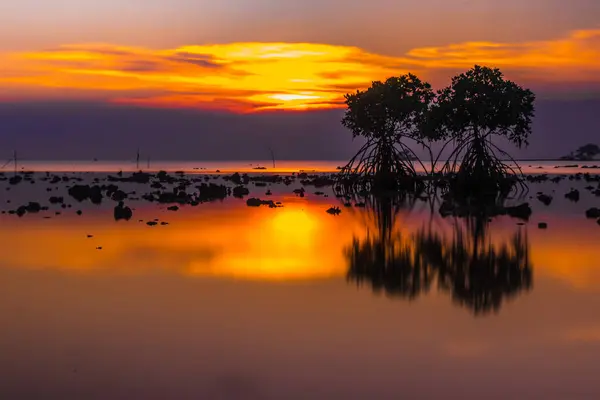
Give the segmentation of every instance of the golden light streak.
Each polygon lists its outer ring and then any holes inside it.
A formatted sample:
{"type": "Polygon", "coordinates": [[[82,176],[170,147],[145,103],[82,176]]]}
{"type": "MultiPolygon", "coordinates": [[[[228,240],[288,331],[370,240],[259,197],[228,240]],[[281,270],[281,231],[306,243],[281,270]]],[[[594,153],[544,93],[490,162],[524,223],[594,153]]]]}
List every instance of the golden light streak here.
{"type": "Polygon", "coordinates": [[[372,81],[412,71],[436,84],[439,77],[446,79],[458,70],[463,70],[479,64],[502,68],[512,80],[521,78],[525,84],[554,82],[561,83],[577,82],[600,83],[600,30],[580,30],[554,40],[518,43],[469,42],[412,49],[401,57],[374,54],[356,47],[306,43],[238,43],[191,46],[159,50],[103,44],[85,44],[65,46],[40,52],[0,54],[0,97],[6,100],[13,98],[46,99],[57,89],[76,91],[85,99],[92,92],[98,97],[111,102],[170,107],[216,108],[243,112],[276,109],[317,109],[342,107],[344,93],[368,86],[372,81]]]}

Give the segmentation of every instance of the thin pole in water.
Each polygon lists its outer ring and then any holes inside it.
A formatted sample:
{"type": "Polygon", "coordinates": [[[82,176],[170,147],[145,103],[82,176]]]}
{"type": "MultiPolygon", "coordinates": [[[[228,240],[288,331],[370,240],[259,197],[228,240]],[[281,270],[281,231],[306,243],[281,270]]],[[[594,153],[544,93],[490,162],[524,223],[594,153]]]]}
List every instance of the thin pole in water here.
{"type": "Polygon", "coordinates": [[[137,150],[136,163],[136,169],[139,170],[140,153],[139,147],[137,150]]]}
{"type": "Polygon", "coordinates": [[[274,169],[275,167],[275,156],[273,151],[271,147],[269,147],[269,150],[271,154],[273,166],[274,169]]]}

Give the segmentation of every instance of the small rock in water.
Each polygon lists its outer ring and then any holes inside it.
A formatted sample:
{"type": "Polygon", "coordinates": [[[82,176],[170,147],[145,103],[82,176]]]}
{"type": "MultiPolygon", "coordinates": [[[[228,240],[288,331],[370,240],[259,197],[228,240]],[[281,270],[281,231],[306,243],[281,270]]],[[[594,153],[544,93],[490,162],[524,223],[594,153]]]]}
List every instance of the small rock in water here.
{"type": "Polygon", "coordinates": [[[128,207],[124,205],[123,201],[120,201],[118,205],[114,208],[114,217],[115,221],[124,220],[128,221],[132,218],[133,214],[132,210],[128,207]]]}
{"type": "Polygon", "coordinates": [[[341,213],[341,209],[338,207],[332,207],[325,211],[329,214],[334,215],[339,215],[341,213]]]}
{"type": "Polygon", "coordinates": [[[77,216],[78,215],[82,215],[82,211],[81,210],[77,210],[79,211],[76,211],[77,216]]]}
{"type": "Polygon", "coordinates": [[[580,194],[578,190],[574,189],[572,189],[569,193],[565,194],[565,198],[575,202],[578,202],[580,198],[580,194]]]}
{"type": "Polygon", "coordinates": [[[538,225],[538,228],[541,229],[546,229],[548,228],[548,224],[544,222],[540,222],[538,225]]]}
{"type": "Polygon", "coordinates": [[[247,206],[252,207],[259,207],[262,205],[267,205],[271,208],[275,208],[278,206],[271,200],[263,200],[256,198],[251,198],[246,201],[247,206]]]}
{"type": "Polygon", "coordinates": [[[179,209],[179,207],[177,206],[171,206],[167,208],[167,210],[172,211],[178,211],[179,209]]]}
{"type": "Polygon", "coordinates": [[[599,209],[595,207],[588,209],[586,212],[586,217],[590,219],[596,219],[600,218],[600,209],[599,209]]]}
{"type": "Polygon", "coordinates": [[[539,194],[537,197],[537,199],[545,205],[547,206],[551,204],[553,198],[552,197],[545,194],[539,194]]]}
{"type": "Polygon", "coordinates": [[[150,221],[146,223],[148,226],[153,226],[157,225],[157,222],[153,221],[150,221]]]}

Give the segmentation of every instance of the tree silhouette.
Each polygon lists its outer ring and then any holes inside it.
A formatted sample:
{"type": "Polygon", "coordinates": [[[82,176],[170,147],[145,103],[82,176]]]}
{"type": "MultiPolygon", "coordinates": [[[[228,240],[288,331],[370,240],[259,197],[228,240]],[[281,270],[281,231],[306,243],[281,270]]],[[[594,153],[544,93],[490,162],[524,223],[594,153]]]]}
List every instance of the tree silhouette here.
{"type": "Polygon", "coordinates": [[[375,81],[367,90],[345,95],[347,108],[342,124],[352,131],[353,137],[363,137],[367,142],[340,172],[341,182],[346,185],[358,185],[375,190],[393,190],[413,187],[417,173],[411,160],[420,161],[412,149],[404,142],[407,138],[426,146],[427,144],[422,140],[423,128],[431,102],[435,95],[429,84],[422,81],[413,74],[389,78],[385,82],[375,81]]]}
{"type": "Polygon", "coordinates": [[[598,145],[590,143],[580,147],[573,153],[568,156],[563,157],[563,159],[586,161],[593,160],[596,156],[600,154],[600,148],[598,145]]]}
{"type": "Polygon", "coordinates": [[[520,230],[504,243],[492,243],[488,230],[488,217],[480,215],[455,219],[453,227],[450,231],[424,227],[413,234],[403,235],[394,228],[395,216],[389,202],[383,204],[379,199],[372,203],[380,205],[369,209],[377,230],[373,235],[370,231],[364,239],[355,238],[346,251],[348,266],[347,280],[360,284],[368,283],[375,292],[383,292],[392,297],[415,299],[421,294],[428,292],[435,282],[440,291],[450,293],[454,302],[469,309],[477,316],[499,311],[504,301],[532,287],[532,269],[529,256],[527,236],[520,230]]]}
{"type": "Polygon", "coordinates": [[[505,190],[519,181],[520,168],[508,154],[493,143],[492,137],[496,136],[503,137],[518,147],[527,146],[531,128],[535,96],[531,91],[505,79],[500,70],[486,67],[476,66],[474,68],[453,78],[450,86],[438,91],[436,100],[427,119],[427,134],[431,140],[446,140],[441,153],[451,143],[456,144],[442,170],[452,176],[451,184],[457,193],[468,195],[505,190]],[[501,157],[511,160],[517,166],[514,168],[502,162],[501,157]]]}
{"type": "Polygon", "coordinates": [[[374,291],[379,292],[383,291],[386,295],[414,299],[422,293],[428,291],[432,283],[434,275],[429,266],[421,263],[421,259],[409,241],[395,229],[396,218],[401,208],[414,206],[414,197],[403,196],[395,197],[372,197],[368,203],[367,215],[371,218],[368,224],[373,230],[369,229],[365,238],[361,240],[355,237],[345,254],[348,262],[348,268],[347,279],[358,284],[369,283],[374,291]]]}

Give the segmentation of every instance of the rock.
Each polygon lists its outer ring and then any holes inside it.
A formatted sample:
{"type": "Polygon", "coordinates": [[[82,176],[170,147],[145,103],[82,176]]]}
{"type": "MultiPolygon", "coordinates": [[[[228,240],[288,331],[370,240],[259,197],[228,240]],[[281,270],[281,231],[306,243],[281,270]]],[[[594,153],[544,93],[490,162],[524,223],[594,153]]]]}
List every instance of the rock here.
{"type": "Polygon", "coordinates": [[[153,221],[148,221],[146,224],[149,226],[156,226],[157,224],[157,222],[153,221]]]}
{"type": "Polygon", "coordinates": [[[275,208],[278,206],[271,200],[263,200],[256,198],[251,198],[246,201],[247,206],[254,207],[258,207],[262,205],[267,205],[271,208],[275,208]]]}
{"type": "Polygon", "coordinates": [[[591,208],[586,211],[586,217],[590,219],[596,219],[600,218],[600,209],[595,207],[591,208]]]}
{"type": "Polygon", "coordinates": [[[553,199],[551,196],[544,194],[539,194],[537,197],[537,199],[545,205],[547,206],[550,205],[553,199]]]}
{"type": "Polygon", "coordinates": [[[82,211],[80,210],[79,210],[75,212],[77,213],[76,214],[80,216],[82,215],[82,211]]]}
{"type": "Polygon", "coordinates": [[[52,204],[62,204],[64,202],[64,198],[63,197],[59,197],[53,196],[51,198],[50,196],[49,202],[52,204]]]}
{"type": "Polygon", "coordinates": [[[39,203],[35,202],[30,202],[26,207],[27,212],[32,213],[37,213],[41,211],[43,209],[39,203]]]}
{"type": "Polygon", "coordinates": [[[9,180],[9,184],[11,185],[15,185],[21,182],[24,179],[19,175],[18,175],[11,177],[9,180]]]}
{"type": "Polygon", "coordinates": [[[117,201],[120,202],[124,200],[128,197],[127,193],[121,190],[117,190],[112,193],[111,198],[113,201],[117,201]]]}
{"type": "Polygon", "coordinates": [[[102,192],[102,188],[99,186],[79,185],[75,185],[68,189],[68,194],[75,199],[80,202],[90,199],[91,202],[95,204],[101,204],[103,197],[102,192]]]}
{"type": "Polygon", "coordinates": [[[213,183],[205,184],[207,183],[202,183],[195,188],[200,189],[196,200],[200,202],[204,202],[218,200],[222,200],[226,198],[229,194],[228,189],[225,185],[218,185],[213,183]]]}
{"type": "Polygon", "coordinates": [[[271,196],[272,194],[273,193],[269,190],[266,190],[268,191],[264,194],[267,196],[271,196]]]}
{"type": "Polygon", "coordinates": [[[170,224],[167,222],[161,222],[160,225],[165,226],[170,224]]]}
{"type": "Polygon", "coordinates": [[[329,214],[334,215],[339,215],[341,213],[341,209],[338,207],[332,207],[325,211],[329,214]]]}
{"type": "Polygon", "coordinates": [[[511,207],[506,207],[504,210],[507,215],[511,217],[520,219],[524,220],[528,220],[532,214],[532,210],[528,203],[524,203],[522,204],[517,206],[511,207]]]}
{"type": "Polygon", "coordinates": [[[301,197],[304,197],[305,193],[305,189],[303,188],[299,188],[301,189],[296,189],[292,191],[297,195],[301,197]]]}
{"type": "Polygon", "coordinates": [[[578,202],[580,198],[580,194],[578,190],[574,189],[572,189],[569,193],[565,194],[565,198],[575,202],[578,202]]]}
{"type": "Polygon", "coordinates": [[[177,206],[171,206],[167,208],[167,210],[172,211],[178,211],[179,209],[179,207],[177,206]]]}
{"type": "Polygon", "coordinates": [[[89,193],[90,189],[89,185],[75,185],[68,189],[68,194],[76,200],[80,202],[81,202],[89,198],[89,193]]]}
{"type": "Polygon", "coordinates": [[[246,195],[249,195],[250,192],[249,191],[246,187],[242,186],[236,186],[233,190],[233,196],[236,197],[241,198],[246,195]]]}
{"type": "Polygon", "coordinates": [[[544,222],[540,222],[539,224],[538,222],[538,228],[541,229],[546,229],[548,228],[548,224],[544,222]]]}
{"type": "Polygon", "coordinates": [[[114,217],[115,221],[124,220],[128,221],[132,218],[133,214],[132,210],[128,207],[124,205],[123,201],[120,201],[118,205],[114,208],[114,217]]]}

